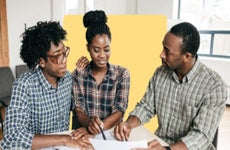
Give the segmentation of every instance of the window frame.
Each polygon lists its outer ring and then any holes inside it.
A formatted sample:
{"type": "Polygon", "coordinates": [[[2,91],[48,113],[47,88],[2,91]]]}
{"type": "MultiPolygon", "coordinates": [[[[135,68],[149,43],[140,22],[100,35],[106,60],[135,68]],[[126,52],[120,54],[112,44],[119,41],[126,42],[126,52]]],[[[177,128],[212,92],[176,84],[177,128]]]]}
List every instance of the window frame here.
{"type": "MultiPolygon", "coordinates": [[[[209,57],[224,58],[230,58],[230,56],[228,55],[219,55],[213,54],[213,50],[215,42],[215,35],[220,34],[218,35],[223,34],[223,35],[225,34],[229,34],[230,36],[230,30],[199,30],[199,32],[201,35],[204,34],[209,35],[211,36],[210,45],[210,49],[208,54],[203,54],[201,52],[200,54],[198,50],[198,55],[203,56],[209,57]]],[[[180,18],[181,16],[181,1],[183,0],[178,0],[178,11],[177,16],[178,18],[176,19],[182,19],[180,18]]],[[[203,4],[204,2],[206,0],[203,0],[203,4]]]]}

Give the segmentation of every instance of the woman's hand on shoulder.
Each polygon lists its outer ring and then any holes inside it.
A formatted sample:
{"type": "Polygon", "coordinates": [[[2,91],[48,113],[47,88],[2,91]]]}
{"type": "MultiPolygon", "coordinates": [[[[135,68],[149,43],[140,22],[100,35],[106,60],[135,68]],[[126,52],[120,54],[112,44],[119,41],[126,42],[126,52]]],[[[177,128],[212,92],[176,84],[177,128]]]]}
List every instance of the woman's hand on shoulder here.
{"type": "Polygon", "coordinates": [[[77,61],[76,65],[76,69],[79,71],[84,69],[89,63],[89,61],[87,57],[85,56],[81,56],[77,61]]]}

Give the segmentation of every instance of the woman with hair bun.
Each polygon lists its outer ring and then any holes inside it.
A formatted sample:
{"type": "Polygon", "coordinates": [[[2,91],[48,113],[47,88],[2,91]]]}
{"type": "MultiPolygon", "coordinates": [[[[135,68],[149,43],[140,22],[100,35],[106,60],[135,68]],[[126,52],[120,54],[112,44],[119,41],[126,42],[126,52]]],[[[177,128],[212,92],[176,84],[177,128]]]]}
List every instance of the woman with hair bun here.
{"type": "Polygon", "coordinates": [[[87,129],[89,133],[93,134],[97,134],[101,132],[100,128],[107,130],[113,127],[121,122],[128,105],[128,99],[130,84],[130,76],[129,72],[126,68],[116,65],[110,64],[109,59],[111,54],[111,50],[110,46],[111,42],[111,34],[109,26],[107,24],[107,17],[104,11],[100,10],[96,10],[94,11],[90,11],[85,14],[83,18],[83,25],[87,28],[86,35],[87,44],[86,46],[91,58],[91,60],[87,66],[83,69],[76,69],[73,73],[73,91],[76,108],[75,109],[79,123],[79,124],[87,129]]]}

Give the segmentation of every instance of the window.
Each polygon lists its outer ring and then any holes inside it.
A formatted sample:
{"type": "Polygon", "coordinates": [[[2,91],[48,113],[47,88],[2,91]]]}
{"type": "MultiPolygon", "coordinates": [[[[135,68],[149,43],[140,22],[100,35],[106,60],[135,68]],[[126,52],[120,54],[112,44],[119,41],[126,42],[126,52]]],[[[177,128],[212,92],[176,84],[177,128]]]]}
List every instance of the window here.
{"type": "Polygon", "coordinates": [[[184,20],[192,23],[199,29],[201,36],[201,45],[199,50],[199,54],[202,55],[214,57],[225,57],[230,58],[230,12],[229,14],[230,6],[230,1],[228,0],[194,0],[190,1],[186,0],[178,0],[178,19],[184,20]]]}

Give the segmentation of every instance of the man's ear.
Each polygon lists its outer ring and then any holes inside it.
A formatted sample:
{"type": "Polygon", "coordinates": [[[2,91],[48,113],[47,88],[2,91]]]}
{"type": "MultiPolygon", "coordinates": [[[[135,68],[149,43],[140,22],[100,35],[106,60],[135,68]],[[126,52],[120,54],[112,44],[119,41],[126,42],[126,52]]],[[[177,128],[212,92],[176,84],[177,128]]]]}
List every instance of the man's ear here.
{"type": "Polygon", "coordinates": [[[192,57],[192,54],[187,52],[186,52],[184,56],[184,62],[188,62],[192,57]]]}
{"type": "Polygon", "coordinates": [[[42,68],[46,67],[45,66],[45,61],[46,63],[45,59],[40,57],[39,60],[39,66],[42,68]]]}

